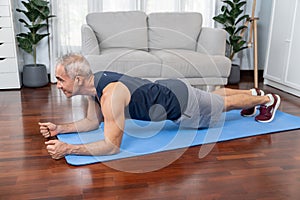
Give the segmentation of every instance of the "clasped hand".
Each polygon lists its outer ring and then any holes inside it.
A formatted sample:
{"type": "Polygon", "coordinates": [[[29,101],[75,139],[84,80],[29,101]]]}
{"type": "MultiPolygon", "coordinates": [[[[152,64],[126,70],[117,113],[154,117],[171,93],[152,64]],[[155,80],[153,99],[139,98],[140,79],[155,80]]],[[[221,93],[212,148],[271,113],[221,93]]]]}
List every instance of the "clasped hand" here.
{"type": "Polygon", "coordinates": [[[56,136],[58,133],[57,129],[57,125],[50,122],[43,123],[39,122],[40,128],[40,133],[46,138],[53,137],[51,136],[56,136]]]}
{"type": "MultiPolygon", "coordinates": [[[[47,145],[46,148],[48,152],[54,160],[55,159],[59,159],[65,156],[67,149],[66,151],[67,144],[62,142],[58,140],[50,140],[44,143],[47,145]]],[[[55,136],[58,134],[57,125],[50,122],[45,122],[47,123],[39,123],[40,129],[40,133],[44,136],[42,137],[49,138],[55,136]]]]}
{"type": "Polygon", "coordinates": [[[54,160],[55,159],[59,159],[64,157],[67,153],[67,144],[62,142],[58,140],[50,140],[45,142],[45,143],[47,146],[46,148],[48,152],[54,160]]]}

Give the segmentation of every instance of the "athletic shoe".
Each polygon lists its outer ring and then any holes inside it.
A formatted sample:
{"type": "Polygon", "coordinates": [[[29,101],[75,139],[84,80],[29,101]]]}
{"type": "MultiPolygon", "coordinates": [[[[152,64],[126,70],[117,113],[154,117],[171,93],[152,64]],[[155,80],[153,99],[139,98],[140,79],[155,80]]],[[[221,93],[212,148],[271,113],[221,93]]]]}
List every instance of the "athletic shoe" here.
{"type": "Polygon", "coordinates": [[[255,120],[259,122],[268,123],[266,122],[271,122],[274,118],[276,111],[278,108],[280,104],[281,100],[279,95],[273,94],[268,94],[273,96],[274,100],[273,104],[268,106],[266,105],[261,105],[260,108],[260,114],[255,117],[255,120]]]}
{"type": "MultiPolygon", "coordinates": [[[[245,117],[251,117],[255,115],[256,115],[257,109],[256,107],[251,107],[253,108],[244,109],[241,111],[241,115],[245,117]]],[[[258,94],[255,96],[264,96],[264,91],[261,90],[256,88],[252,88],[256,90],[256,94],[258,94]]]]}

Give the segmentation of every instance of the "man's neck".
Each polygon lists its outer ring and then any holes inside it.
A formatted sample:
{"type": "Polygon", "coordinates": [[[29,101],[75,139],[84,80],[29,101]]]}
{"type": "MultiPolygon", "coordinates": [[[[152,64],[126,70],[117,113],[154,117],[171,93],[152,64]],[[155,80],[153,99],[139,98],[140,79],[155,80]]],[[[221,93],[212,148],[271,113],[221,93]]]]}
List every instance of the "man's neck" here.
{"type": "Polygon", "coordinates": [[[83,90],[81,92],[82,95],[96,96],[97,94],[96,89],[94,83],[94,75],[90,76],[89,78],[85,79],[84,86],[83,88],[82,86],[83,90]]]}

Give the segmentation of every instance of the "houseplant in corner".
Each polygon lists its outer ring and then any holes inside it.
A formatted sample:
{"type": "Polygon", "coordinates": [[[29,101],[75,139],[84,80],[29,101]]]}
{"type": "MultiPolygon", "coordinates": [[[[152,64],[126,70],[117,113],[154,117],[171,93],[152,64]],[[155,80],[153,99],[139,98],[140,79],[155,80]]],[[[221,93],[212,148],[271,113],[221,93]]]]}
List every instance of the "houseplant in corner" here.
{"type": "Polygon", "coordinates": [[[28,0],[28,2],[21,1],[25,8],[25,10],[20,9],[16,9],[17,12],[23,13],[24,18],[19,19],[19,23],[20,21],[28,31],[21,33],[17,34],[18,46],[27,53],[32,54],[34,64],[24,65],[23,72],[23,82],[24,86],[31,87],[41,87],[47,85],[49,81],[46,66],[42,64],[37,64],[37,46],[41,40],[49,35],[48,31],[45,33],[40,33],[44,30],[48,30],[48,19],[55,16],[50,14],[49,2],[42,0],[28,0]]]}
{"type": "MultiPolygon", "coordinates": [[[[243,0],[223,0],[224,5],[221,8],[221,13],[212,18],[217,22],[223,25],[224,29],[228,34],[228,37],[226,41],[227,45],[227,50],[226,54],[229,59],[233,60],[236,54],[237,53],[242,50],[248,48],[245,44],[247,43],[241,34],[248,27],[244,25],[243,21],[249,19],[249,15],[243,15],[244,11],[243,9],[247,2],[243,0]]],[[[238,83],[240,80],[240,67],[233,63],[230,75],[228,81],[230,83],[238,83]]]]}

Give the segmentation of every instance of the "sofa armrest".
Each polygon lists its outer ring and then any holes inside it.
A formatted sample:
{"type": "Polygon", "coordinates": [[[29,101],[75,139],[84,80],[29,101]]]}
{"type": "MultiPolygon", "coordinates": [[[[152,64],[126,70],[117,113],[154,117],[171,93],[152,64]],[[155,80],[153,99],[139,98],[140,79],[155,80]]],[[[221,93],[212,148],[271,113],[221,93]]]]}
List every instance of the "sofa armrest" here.
{"type": "Polygon", "coordinates": [[[200,33],[197,46],[197,52],[214,55],[225,55],[226,45],[226,31],[222,29],[213,28],[203,27],[200,33]]]}
{"type": "Polygon", "coordinates": [[[100,53],[100,49],[98,41],[94,32],[90,26],[86,24],[83,24],[81,28],[82,47],[82,51],[83,55],[99,55],[100,53]]]}

